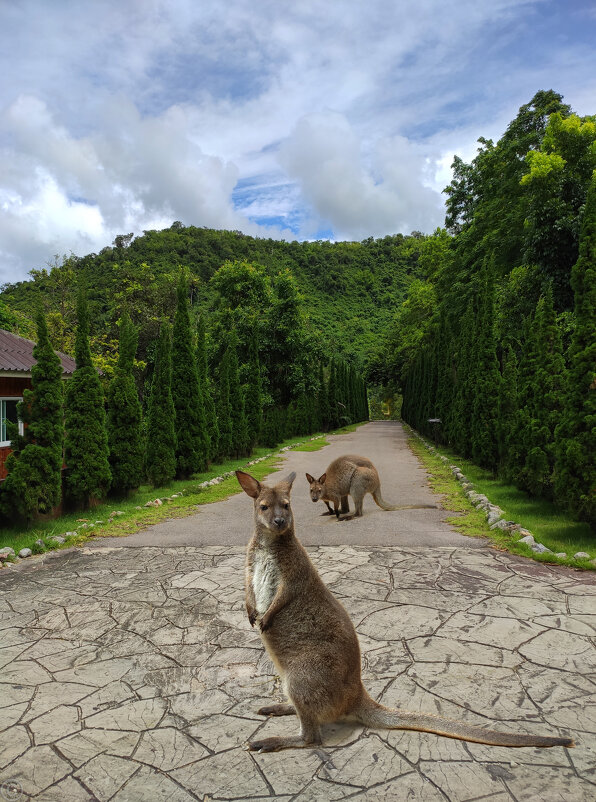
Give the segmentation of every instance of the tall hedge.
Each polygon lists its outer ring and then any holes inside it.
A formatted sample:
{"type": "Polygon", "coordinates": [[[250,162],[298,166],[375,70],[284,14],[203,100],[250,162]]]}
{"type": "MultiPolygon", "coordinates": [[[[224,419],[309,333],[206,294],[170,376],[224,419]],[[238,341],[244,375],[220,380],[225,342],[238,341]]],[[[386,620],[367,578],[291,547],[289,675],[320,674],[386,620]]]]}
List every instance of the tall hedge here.
{"type": "Polygon", "coordinates": [[[596,528],[596,173],[594,173],[589,189],[582,221],[579,258],[573,268],[571,280],[575,301],[575,327],[571,345],[565,404],[561,422],[556,431],[555,493],[559,501],[580,517],[596,528]]]}
{"type": "Polygon", "coordinates": [[[0,509],[6,518],[28,523],[40,515],[48,514],[61,503],[61,477],[63,441],[63,393],[61,364],[50,343],[44,314],[39,310],[36,318],[37,330],[37,341],[32,353],[38,363],[32,368],[32,389],[23,391],[23,401],[17,406],[20,419],[27,424],[22,437],[18,436],[18,427],[14,426],[10,433],[15,449],[6,462],[8,476],[0,486],[0,509]]]}
{"type": "Polygon", "coordinates": [[[209,446],[203,395],[199,381],[191,327],[188,299],[188,282],[185,275],[181,273],[177,289],[177,304],[174,322],[172,342],[172,394],[175,412],[176,446],[176,478],[187,478],[192,474],[207,468],[209,446]]]}
{"type": "Polygon", "coordinates": [[[176,471],[176,445],[175,412],[171,389],[171,342],[170,325],[162,322],[157,348],[155,365],[148,407],[147,423],[146,474],[151,483],[157,487],[166,485],[174,478],[176,471]]]}
{"type": "Polygon", "coordinates": [[[208,368],[206,348],[206,337],[204,316],[200,314],[197,324],[197,348],[196,357],[197,369],[200,391],[203,398],[205,413],[205,430],[208,460],[213,461],[219,454],[219,430],[213,390],[208,368]]]}
{"type": "Polygon", "coordinates": [[[232,444],[231,455],[236,457],[247,456],[251,451],[244,399],[239,377],[239,370],[237,350],[237,337],[235,331],[231,332],[229,339],[227,360],[228,370],[232,444]]]}
{"type": "Polygon", "coordinates": [[[110,486],[111,476],[103,390],[98,373],[92,363],[89,342],[89,326],[86,290],[81,286],[78,293],[77,308],[77,328],[75,342],[76,369],[67,386],[65,413],[65,457],[67,468],[66,483],[68,498],[77,506],[86,507],[94,504],[104,498],[110,486]]]}
{"type": "Polygon", "coordinates": [[[142,411],[133,372],[133,366],[138,343],[138,331],[126,313],[120,321],[118,362],[107,392],[108,409],[107,424],[109,451],[109,459],[112,476],[111,492],[117,495],[125,496],[132,490],[138,488],[143,477],[144,446],[143,442],[142,411]]]}
{"type": "Polygon", "coordinates": [[[248,433],[249,448],[252,448],[258,442],[261,435],[263,424],[263,403],[262,392],[261,369],[258,351],[257,337],[254,333],[249,343],[248,366],[248,377],[245,399],[245,408],[248,433]]]}

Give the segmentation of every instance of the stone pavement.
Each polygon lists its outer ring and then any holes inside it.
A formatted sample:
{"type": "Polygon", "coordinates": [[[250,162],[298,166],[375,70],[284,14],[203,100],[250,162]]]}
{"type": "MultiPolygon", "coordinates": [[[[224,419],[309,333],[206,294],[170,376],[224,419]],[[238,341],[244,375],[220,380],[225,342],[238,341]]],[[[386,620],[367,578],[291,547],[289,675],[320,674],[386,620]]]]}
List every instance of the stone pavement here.
{"type": "Polygon", "coordinates": [[[480,800],[487,802],[578,802],[596,799],[596,577],[560,567],[549,567],[489,549],[448,547],[318,546],[309,550],[325,581],[344,603],[358,628],[363,654],[365,683],[372,695],[389,705],[434,713],[512,731],[573,734],[576,749],[507,749],[471,744],[422,733],[368,730],[344,724],[325,728],[324,747],[260,755],[243,751],[245,741],[256,734],[296,731],[293,717],[265,720],[256,714],[257,707],[281,696],[278,681],[255,632],[249,628],[243,606],[243,551],[242,547],[98,548],[92,546],[58,552],[0,571],[0,799],[115,802],[255,799],[314,800],[480,800]]]}

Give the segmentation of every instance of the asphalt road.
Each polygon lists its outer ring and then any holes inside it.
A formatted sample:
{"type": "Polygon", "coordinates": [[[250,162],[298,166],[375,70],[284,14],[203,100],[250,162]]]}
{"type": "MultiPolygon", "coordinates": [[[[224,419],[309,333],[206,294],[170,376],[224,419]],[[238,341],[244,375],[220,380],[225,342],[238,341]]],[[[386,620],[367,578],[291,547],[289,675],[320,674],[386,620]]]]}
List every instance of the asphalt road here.
{"type": "MultiPolygon", "coordinates": [[[[271,474],[264,480],[272,485],[293,470],[297,475],[292,492],[292,505],[298,538],[306,545],[421,546],[446,546],[478,548],[486,545],[486,540],[464,537],[444,520],[452,514],[441,508],[441,498],[429,489],[426,473],[407,445],[407,437],[400,422],[381,421],[369,423],[348,434],[329,436],[329,445],[316,452],[287,451],[281,469],[271,474]],[[437,504],[437,509],[385,511],[377,507],[370,495],[365,497],[363,517],[339,523],[333,516],[321,517],[326,508],[322,501],[314,505],[310,499],[305,472],[320,476],[332,460],[343,454],[363,455],[372,460],[379,472],[383,497],[390,504],[437,504]]],[[[253,531],[253,502],[239,487],[239,493],[224,501],[202,506],[197,514],[156,524],[125,538],[97,538],[93,543],[99,547],[155,547],[229,545],[246,545],[253,531]]]]}

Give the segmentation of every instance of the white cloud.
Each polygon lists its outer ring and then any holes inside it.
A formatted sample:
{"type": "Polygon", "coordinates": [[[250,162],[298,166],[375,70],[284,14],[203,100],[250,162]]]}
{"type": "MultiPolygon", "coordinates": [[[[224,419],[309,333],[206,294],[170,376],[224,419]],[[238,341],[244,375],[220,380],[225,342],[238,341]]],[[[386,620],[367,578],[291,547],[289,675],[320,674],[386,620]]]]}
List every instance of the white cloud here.
{"type": "Polygon", "coordinates": [[[187,223],[279,236],[287,223],[304,236],[331,225],[334,237],[358,238],[395,231],[430,230],[442,222],[442,188],[448,183],[453,153],[472,158],[478,136],[499,137],[516,112],[538,89],[555,88],[583,113],[592,113],[596,87],[592,47],[595,19],[543,0],[420,0],[414,5],[377,0],[336,4],[303,0],[299,3],[197,0],[59,0],[24,0],[0,5],[0,156],[0,281],[22,276],[57,252],[98,250],[117,234],[170,224],[175,218],[187,223]],[[277,229],[256,224],[278,218],[277,229]]]}
{"type": "Polygon", "coordinates": [[[375,142],[369,159],[365,158],[362,144],[344,116],[333,112],[308,115],[301,119],[280,149],[280,162],[290,175],[300,182],[305,198],[310,202],[318,217],[328,222],[338,238],[363,238],[369,235],[377,236],[395,232],[408,232],[430,224],[433,228],[442,221],[441,200],[436,192],[424,185],[426,162],[414,146],[403,137],[386,138],[375,142]]]}

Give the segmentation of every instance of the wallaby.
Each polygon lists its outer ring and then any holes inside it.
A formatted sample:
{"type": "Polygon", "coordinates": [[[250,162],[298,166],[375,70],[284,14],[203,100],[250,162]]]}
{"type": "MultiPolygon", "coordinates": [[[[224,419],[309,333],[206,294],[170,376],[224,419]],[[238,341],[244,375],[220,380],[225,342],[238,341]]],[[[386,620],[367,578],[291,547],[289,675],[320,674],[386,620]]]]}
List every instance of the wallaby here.
{"type": "Polygon", "coordinates": [[[342,718],[350,718],[370,727],[424,731],[459,739],[500,746],[574,746],[572,739],[497,732],[428,714],[412,713],[384,707],[369,696],[362,684],[360,651],[356,631],[345,609],[326,587],[295,534],[290,495],[295,473],[270,488],[245,472],[237,470],[236,475],[242,488],[254,501],[255,532],[248,546],[246,564],[246,608],[251,626],[258,625],[265,646],[282,680],[283,689],[291,704],[276,704],[260,708],[258,714],[277,716],[297,714],[300,722],[300,734],[295,736],[276,736],[250,741],[247,746],[252,751],[267,752],[294,747],[310,747],[321,743],[321,725],[342,718]]]}
{"type": "Polygon", "coordinates": [[[325,473],[317,480],[307,472],[306,477],[310,485],[310,494],[312,501],[317,502],[320,498],[326,503],[328,511],[322,515],[336,515],[337,520],[346,521],[363,515],[363,501],[366,493],[371,493],[376,504],[384,510],[422,509],[427,508],[436,509],[435,505],[390,505],[381,497],[380,480],[379,475],[374,465],[368,458],[355,455],[344,455],[334,460],[328,467],[325,473]],[[345,515],[340,520],[340,513],[349,513],[348,495],[351,495],[354,501],[355,509],[353,515],[345,515]],[[332,510],[329,501],[333,502],[334,508],[332,510]]]}

